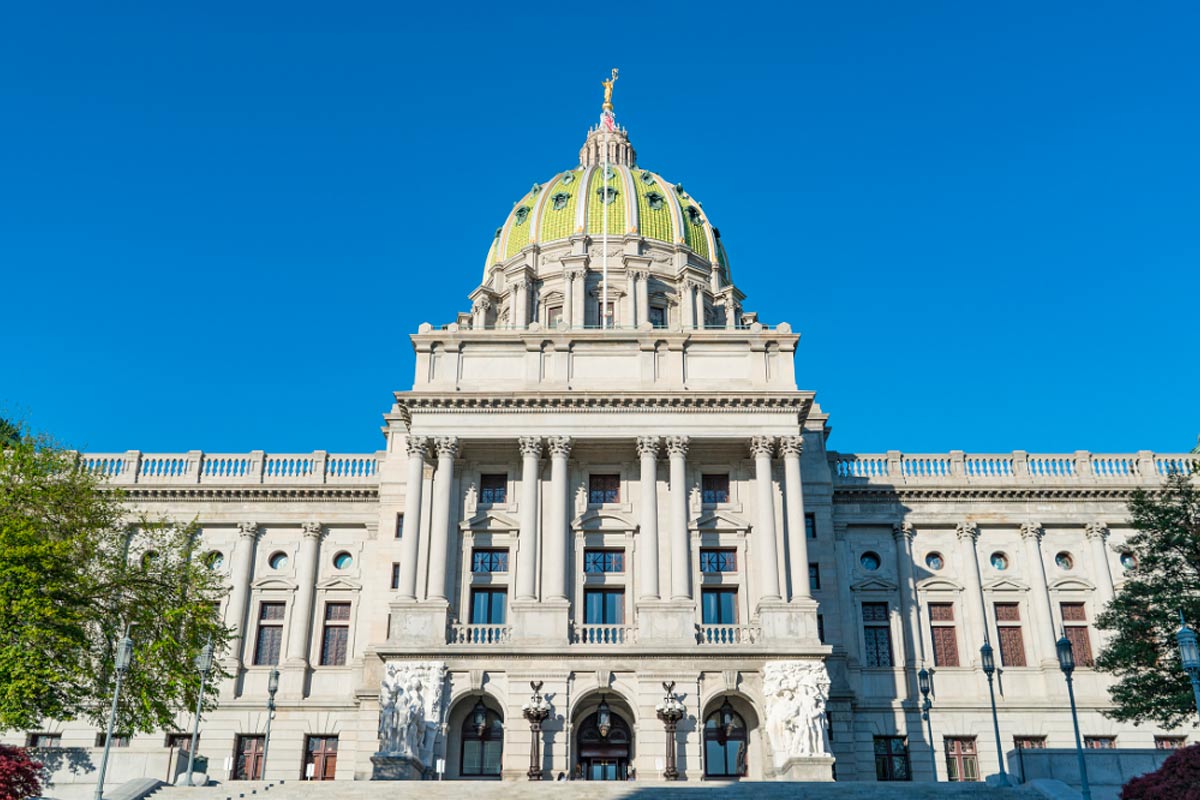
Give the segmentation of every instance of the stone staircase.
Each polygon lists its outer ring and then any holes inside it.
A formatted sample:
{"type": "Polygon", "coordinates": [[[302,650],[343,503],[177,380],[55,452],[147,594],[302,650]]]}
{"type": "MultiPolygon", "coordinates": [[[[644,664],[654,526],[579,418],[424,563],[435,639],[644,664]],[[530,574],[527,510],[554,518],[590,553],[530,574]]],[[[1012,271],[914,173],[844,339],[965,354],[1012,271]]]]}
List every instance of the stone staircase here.
{"type": "Polygon", "coordinates": [[[622,797],[631,800],[961,800],[1041,800],[1045,796],[1029,787],[999,789],[980,784],[843,782],[839,783],[741,782],[736,783],[566,782],[393,782],[349,781],[319,782],[288,781],[284,782],[240,782],[204,787],[164,787],[149,797],[153,800],[460,800],[615,800],[622,797]]]}

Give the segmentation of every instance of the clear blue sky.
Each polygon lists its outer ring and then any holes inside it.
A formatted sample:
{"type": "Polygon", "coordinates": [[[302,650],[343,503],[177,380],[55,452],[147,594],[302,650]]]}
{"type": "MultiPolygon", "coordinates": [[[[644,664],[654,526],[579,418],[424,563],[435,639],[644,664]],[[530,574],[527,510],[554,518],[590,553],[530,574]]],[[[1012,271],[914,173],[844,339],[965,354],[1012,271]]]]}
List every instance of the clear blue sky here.
{"type": "Polygon", "coordinates": [[[0,267],[5,293],[0,406],[71,445],[92,450],[365,451],[376,450],[391,391],[411,387],[413,361],[407,336],[423,321],[447,323],[468,306],[492,233],[527,186],[574,164],[586,129],[599,112],[601,78],[620,67],[615,103],[645,166],[685,184],[720,228],[749,309],[799,329],[798,377],[832,416],[832,447],[846,451],[1187,450],[1200,432],[1200,276],[1200,5],[1181,2],[672,4],[483,3],[10,3],[0,14],[0,267]]]}

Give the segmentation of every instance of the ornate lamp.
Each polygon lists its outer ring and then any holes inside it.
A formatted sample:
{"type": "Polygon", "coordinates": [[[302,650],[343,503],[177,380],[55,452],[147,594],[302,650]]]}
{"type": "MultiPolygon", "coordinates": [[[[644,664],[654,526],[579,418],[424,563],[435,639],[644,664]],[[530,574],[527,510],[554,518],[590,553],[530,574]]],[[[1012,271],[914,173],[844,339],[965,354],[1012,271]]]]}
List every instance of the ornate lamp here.
{"type": "Polygon", "coordinates": [[[480,738],[484,738],[487,731],[487,708],[480,698],[472,709],[471,716],[472,724],[477,734],[480,738]]]}
{"type": "Polygon", "coordinates": [[[1200,711],[1200,642],[1196,631],[1187,625],[1181,610],[1180,613],[1180,627],[1176,634],[1176,638],[1183,670],[1188,674],[1192,687],[1198,711],[1200,711]]]}
{"type": "Polygon", "coordinates": [[[530,685],[533,692],[530,701],[522,706],[522,713],[525,719],[530,723],[531,735],[530,764],[527,774],[529,781],[540,781],[543,777],[543,772],[541,768],[540,745],[540,735],[542,722],[549,716],[551,709],[550,704],[541,693],[542,681],[531,681],[530,685]]]}
{"type": "Polygon", "coordinates": [[[106,769],[112,743],[118,707],[119,696],[122,680],[132,664],[134,644],[128,633],[129,629],[127,625],[125,634],[117,644],[114,656],[115,682],[113,698],[107,730],[103,754],[98,774],[94,800],[102,800],[106,769]]]}
{"type": "Polygon", "coordinates": [[[1003,746],[1001,741],[994,687],[994,675],[996,668],[994,656],[994,650],[986,636],[980,651],[981,659],[981,665],[988,682],[995,738],[996,742],[999,772],[998,786],[1011,786],[1006,770],[1003,746]]]}
{"type": "Polygon", "coordinates": [[[719,710],[721,724],[722,742],[732,734],[735,726],[735,712],[729,700],[728,696],[726,696],[722,705],[719,710]]]}
{"type": "Polygon", "coordinates": [[[196,752],[198,744],[199,727],[207,675],[213,665],[213,649],[210,640],[201,650],[194,660],[194,666],[200,677],[200,685],[197,700],[196,712],[193,732],[189,749],[188,772],[185,785],[192,786],[196,752]]]}
{"type": "Polygon", "coordinates": [[[666,735],[666,760],[662,778],[669,781],[677,780],[679,775],[676,764],[676,732],[678,723],[683,717],[685,713],[685,706],[676,696],[673,691],[675,681],[662,683],[665,693],[665,697],[655,708],[658,717],[664,724],[666,735]]]}
{"type": "Polygon", "coordinates": [[[1075,668],[1075,661],[1072,644],[1065,634],[1065,629],[1061,637],[1056,643],[1056,652],[1060,667],[1066,680],[1075,735],[1078,763],[1081,780],[1081,794],[1084,800],[1091,800],[1091,796],[1074,695],[1073,690],[1072,674],[1075,668]]]}
{"type": "Polygon", "coordinates": [[[268,712],[265,731],[261,767],[261,775],[258,779],[265,779],[271,731],[271,725],[276,712],[275,698],[279,687],[280,674],[278,669],[272,669],[268,679],[268,701],[267,706],[268,712]]]}
{"type": "Polygon", "coordinates": [[[921,709],[922,713],[922,719],[926,722],[929,740],[932,777],[933,781],[937,781],[936,751],[930,715],[932,705],[930,700],[931,686],[931,677],[929,671],[923,667],[918,673],[918,686],[923,698],[921,709]]]}
{"type": "Polygon", "coordinates": [[[608,735],[611,730],[611,711],[602,693],[599,705],[597,709],[597,727],[601,738],[607,739],[608,735]]]}

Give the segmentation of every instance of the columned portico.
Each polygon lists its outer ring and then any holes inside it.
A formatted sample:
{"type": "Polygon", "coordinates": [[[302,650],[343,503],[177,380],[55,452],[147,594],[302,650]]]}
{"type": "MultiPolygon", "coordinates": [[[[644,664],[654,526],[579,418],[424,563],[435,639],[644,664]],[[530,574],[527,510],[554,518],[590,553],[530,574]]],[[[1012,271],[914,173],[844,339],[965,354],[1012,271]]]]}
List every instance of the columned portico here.
{"type": "Polygon", "coordinates": [[[422,507],[422,497],[425,459],[428,449],[426,437],[416,436],[409,436],[407,440],[407,480],[405,488],[406,498],[405,512],[403,520],[398,595],[401,600],[416,600],[416,584],[419,537],[422,507]]]}

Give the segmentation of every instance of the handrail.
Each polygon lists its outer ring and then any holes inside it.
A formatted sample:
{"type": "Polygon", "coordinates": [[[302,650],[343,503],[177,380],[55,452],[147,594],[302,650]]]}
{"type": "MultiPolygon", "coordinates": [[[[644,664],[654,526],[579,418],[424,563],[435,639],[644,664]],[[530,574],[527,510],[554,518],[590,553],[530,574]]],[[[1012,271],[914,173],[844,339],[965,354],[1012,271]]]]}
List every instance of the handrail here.
{"type": "Polygon", "coordinates": [[[321,451],[303,454],[268,454],[262,451],[239,454],[205,453],[200,450],[174,454],[144,453],[139,450],[122,453],[85,453],[80,455],[84,468],[116,485],[201,485],[296,484],[377,485],[379,468],[385,454],[381,452],[366,454],[333,454],[321,451]]]}
{"type": "Polygon", "coordinates": [[[829,463],[835,485],[850,486],[864,484],[997,484],[1130,483],[1159,484],[1171,474],[1200,475],[1200,453],[1176,454],[1158,454],[1148,451],[1126,454],[1100,454],[1083,451],[1067,454],[1042,454],[1020,451],[1004,454],[971,454],[960,451],[938,454],[915,454],[889,451],[885,453],[867,454],[829,452],[829,463]]]}

